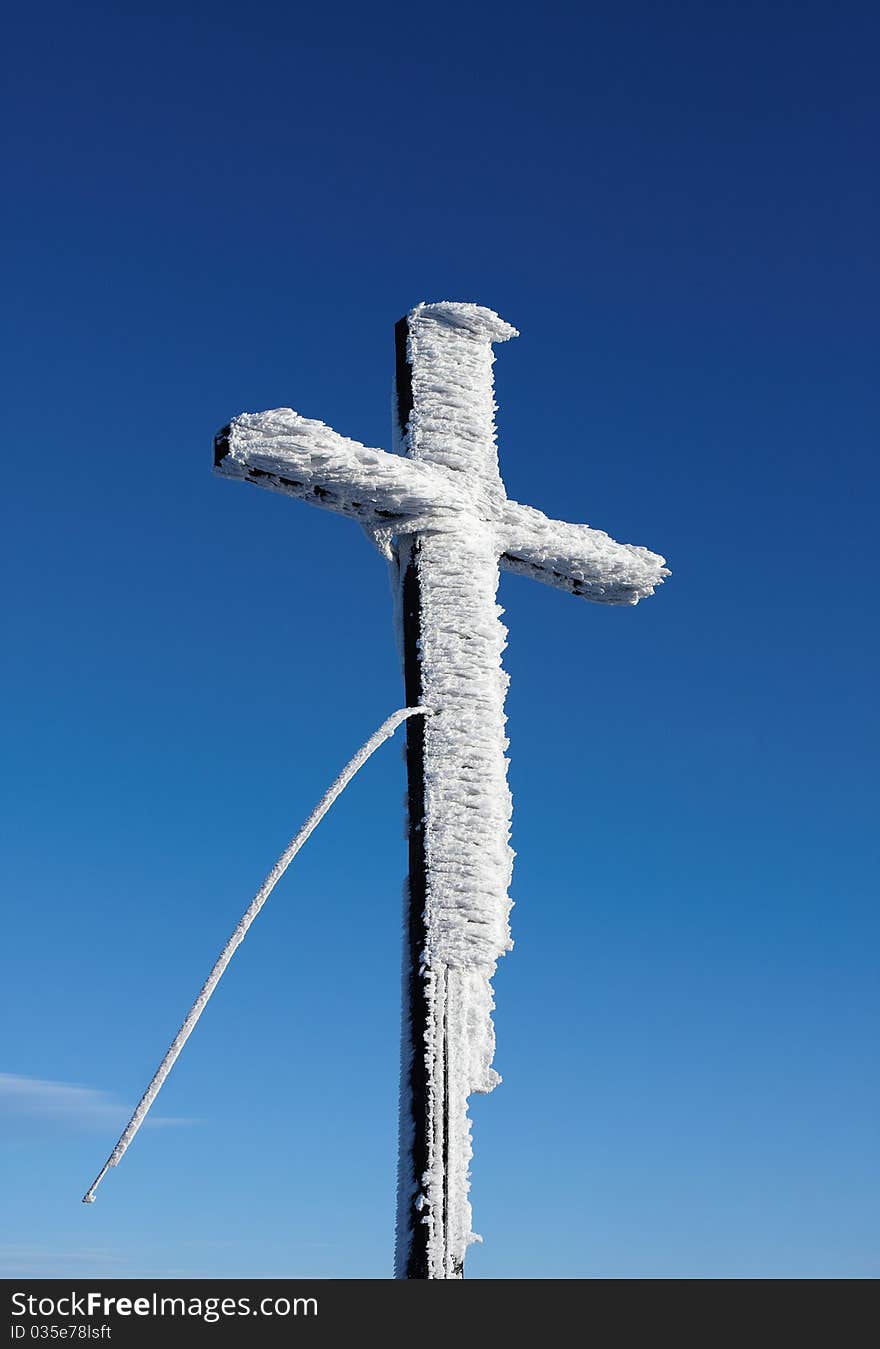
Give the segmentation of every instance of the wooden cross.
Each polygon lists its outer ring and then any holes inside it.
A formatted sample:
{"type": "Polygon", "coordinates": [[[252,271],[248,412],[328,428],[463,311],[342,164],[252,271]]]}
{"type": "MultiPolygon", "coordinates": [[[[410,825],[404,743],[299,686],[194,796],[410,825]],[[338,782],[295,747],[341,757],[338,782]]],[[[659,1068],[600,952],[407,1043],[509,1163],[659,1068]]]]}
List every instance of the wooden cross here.
{"type": "Polygon", "coordinates": [[[491,980],[498,959],[510,946],[508,889],[512,866],[504,704],[508,678],[500,666],[506,635],[496,598],[500,566],[601,604],[636,604],[667,576],[663,558],[641,547],[618,544],[602,531],[554,520],[507,497],[499,472],[495,439],[492,344],[517,335],[516,330],[483,306],[448,302],[419,305],[396,325],[396,453],[366,447],[286,408],[236,418],[215,437],[215,470],[358,520],[392,565],[407,703],[430,710],[407,723],[409,870],[404,926],[404,983],[396,1272],[402,1278],[461,1278],[466,1247],[474,1240],[468,1196],[471,1147],[467,1097],[496,1086],[491,980]]]}

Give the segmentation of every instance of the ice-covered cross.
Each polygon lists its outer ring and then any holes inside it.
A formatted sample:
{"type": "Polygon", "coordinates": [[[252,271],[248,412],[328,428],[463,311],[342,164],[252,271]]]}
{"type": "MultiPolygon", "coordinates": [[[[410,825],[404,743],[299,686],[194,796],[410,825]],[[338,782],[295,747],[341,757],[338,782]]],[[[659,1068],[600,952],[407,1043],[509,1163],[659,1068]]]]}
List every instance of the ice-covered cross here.
{"type": "Polygon", "coordinates": [[[407,722],[409,874],[404,923],[404,993],[396,1273],[403,1278],[461,1278],[466,1247],[474,1239],[468,1198],[471,1145],[467,1096],[495,1087],[492,979],[498,958],[510,948],[508,890],[512,866],[504,704],[508,680],[501,663],[506,635],[496,598],[500,566],[598,603],[634,604],[651,593],[667,574],[663,558],[641,547],[619,544],[598,529],[556,521],[508,498],[499,473],[494,418],[492,344],[515,336],[517,331],[490,310],[470,303],[421,304],[396,325],[396,453],[366,447],[288,409],[238,416],[218,434],[215,444],[216,472],[260,485],[358,520],[392,565],[408,705],[430,709],[407,722]]]}

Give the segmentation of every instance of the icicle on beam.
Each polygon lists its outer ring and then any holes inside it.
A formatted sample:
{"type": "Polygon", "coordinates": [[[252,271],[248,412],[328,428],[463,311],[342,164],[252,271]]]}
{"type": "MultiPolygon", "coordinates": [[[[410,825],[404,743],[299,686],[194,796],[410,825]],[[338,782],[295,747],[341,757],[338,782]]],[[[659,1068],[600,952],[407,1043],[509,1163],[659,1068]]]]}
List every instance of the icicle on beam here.
{"type": "Polygon", "coordinates": [[[474,1239],[468,1193],[471,1146],[467,1098],[496,1086],[491,980],[498,958],[509,948],[510,798],[506,780],[504,699],[508,680],[500,665],[506,634],[496,600],[499,566],[603,604],[636,604],[668,575],[663,558],[642,547],[617,543],[602,531],[554,520],[508,499],[499,473],[495,443],[492,345],[517,334],[489,309],[470,304],[420,304],[397,326],[397,454],[366,447],[288,409],[239,416],[215,438],[215,470],[358,520],[392,566],[408,702],[432,713],[408,722],[407,745],[410,872],[404,931],[404,984],[396,1273],[402,1278],[460,1279],[467,1247],[474,1239]]]}

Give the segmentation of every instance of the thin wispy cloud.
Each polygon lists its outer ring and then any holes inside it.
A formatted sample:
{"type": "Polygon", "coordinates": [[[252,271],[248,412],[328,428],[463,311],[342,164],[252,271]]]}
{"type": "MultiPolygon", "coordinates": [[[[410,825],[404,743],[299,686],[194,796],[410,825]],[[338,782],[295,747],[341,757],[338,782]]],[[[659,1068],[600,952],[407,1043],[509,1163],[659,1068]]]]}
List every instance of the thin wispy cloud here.
{"type": "MultiPolygon", "coordinates": [[[[84,1128],[124,1124],[131,1113],[131,1107],[119,1102],[109,1093],[98,1089],[62,1082],[0,1072],[0,1118],[10,1119],[50,1121],[71,1127],[84,1128]]],[[[155,1125],[182,1125],[196,1123],[191,1119],[157,1116],[150,1116],[148,1123],[155,1125]]]]}
{"type": "Polygon", "coordinates": [[[190,1276],[191,1271],[153,1261],[149,1255],[139,1259],[136,1253],[123,1254],[100,1247],[59,1248],[23,1243],[0,1245],[0,1278],[19,1277],[42,1278],[134,1277],[173,1278],[190,1276]]]}

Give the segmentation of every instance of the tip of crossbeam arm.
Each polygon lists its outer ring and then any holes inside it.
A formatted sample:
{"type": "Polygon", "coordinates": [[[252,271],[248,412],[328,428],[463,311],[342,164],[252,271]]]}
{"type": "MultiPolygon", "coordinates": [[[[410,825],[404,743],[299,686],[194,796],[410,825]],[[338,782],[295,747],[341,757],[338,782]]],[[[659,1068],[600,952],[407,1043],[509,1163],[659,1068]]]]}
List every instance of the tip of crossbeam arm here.
{"type": "Polygon", "coordinates": [[[600,570],[592,577],[579,568],[576,574],[571,570],[553,566],[551,561],[541,558],[518,556],[514,553],[504,553],[499,560],[503,569],[563,590],[576,597],[600,604],[618,606],[632,606],[651,596],[671,573],[663,564],[665,559],[644,550],[644,557],[622,547],[622,552],[630,551],[631,567],[621,571],[616,575],[611,569],[605,574],[600,570]]]}
{"type": "Polygon", "coordinates": [[[213,445],[214,451],[213,465],[216,469],[230,452],[230,438],[231,426],[228,424],[215,434],[213,445]]]}

